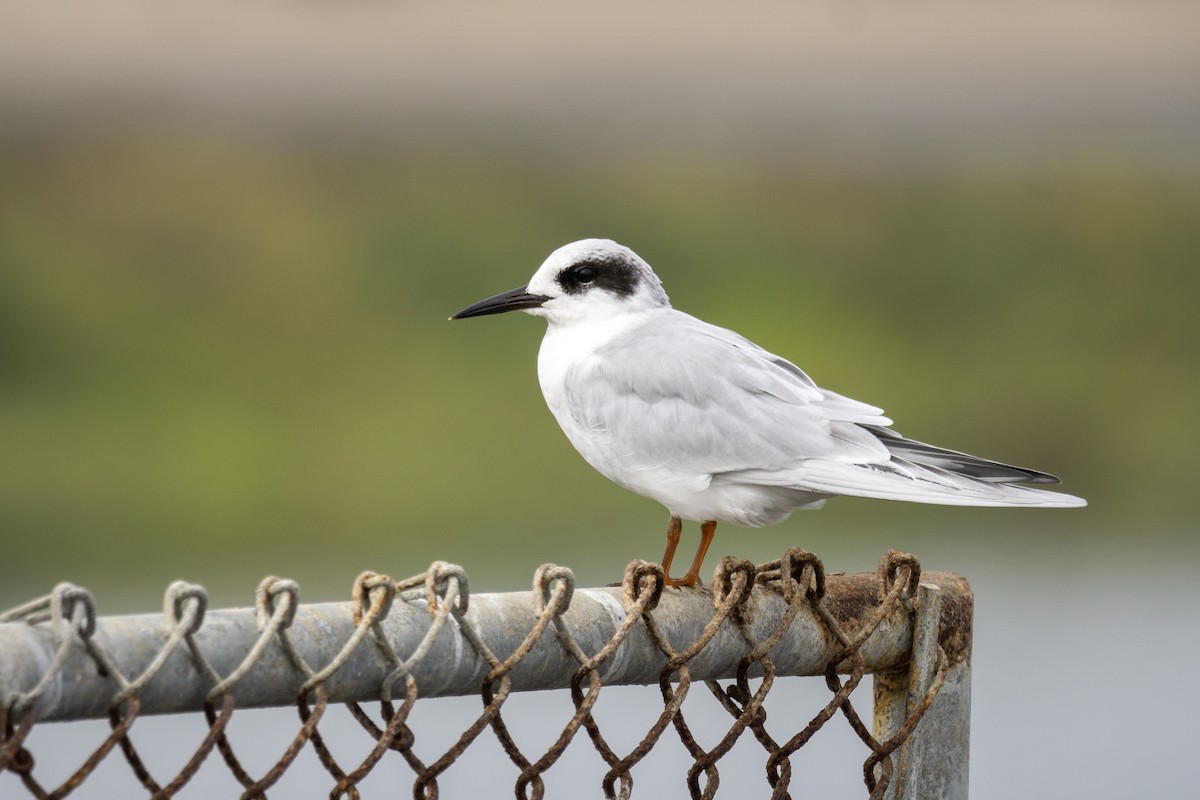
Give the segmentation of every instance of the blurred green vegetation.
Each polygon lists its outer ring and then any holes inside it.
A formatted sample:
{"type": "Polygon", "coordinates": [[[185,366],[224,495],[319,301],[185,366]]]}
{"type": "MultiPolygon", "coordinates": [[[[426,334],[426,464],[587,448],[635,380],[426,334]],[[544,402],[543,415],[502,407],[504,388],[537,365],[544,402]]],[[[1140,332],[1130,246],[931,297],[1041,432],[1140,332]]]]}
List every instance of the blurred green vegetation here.
{"type": "Polygon", "coordinates": [[[719,530],[715,550],[764,560],[796,542],[865,570],[889,546],[912,548],[934,568],[961,569],[964,551],[1028,541],[1079,549],[1128,537],[1169,539],[1189,547],[1197,450],[1200,184],[1149,176],[1131,165],[1096,159],[1057,174],[974,171],[874,179],[800,167],[783,171],[686,158],[542,158],[530,152],[407,150],[378,143],[320,144],[164,134],[156,136],[10,138],[0,148],[0,607],[65,579],[87,585],[107,600],[105,609],[144,608],[176,576],[207,583],[219,604],[247,603],[258,577],[273,573],[299,578],[312,599],[344,595],[359,569],[415,574],[435,557],[464,563],[481,589],[511,588],[543,560],[572,565],[587,584],[618,579],[624,562],[660,554],[666,512],[594,475],[561,435],[538,393],[534,359],[543,323],[522,316],[447,323],[448,314],[482,297],[524,282],[551,249],[583,236],[609,236],[632,246],[656,267],[677,307],[737,330],[800,364],[825,386],[884,407],[909,436],[1057,473],[1092,505],[1082,512],[944,509],[845,499],[766,531],[719,530]]]}

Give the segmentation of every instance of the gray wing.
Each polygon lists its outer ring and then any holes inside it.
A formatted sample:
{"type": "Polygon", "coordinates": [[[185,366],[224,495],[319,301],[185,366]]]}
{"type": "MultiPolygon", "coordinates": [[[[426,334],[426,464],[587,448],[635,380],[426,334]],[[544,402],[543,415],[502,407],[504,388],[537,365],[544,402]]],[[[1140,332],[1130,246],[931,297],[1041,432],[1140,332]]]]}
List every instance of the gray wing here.
{"type": "Polygon", "coordinates": [[[575,422],[621,448],[623,462],[648,470],[665,470],[680,478],[701,482],[751,483],[817,492],[956,505],[1083,505],[1079,498],[1011,484],[1058,482],[1053,476],[909,440],[892,431],[882,410],[818,387],[801,369],[735,333],[671,309],[650,317],[644,324],[598,349],[593,357],[574,367],[565,386],[575,422]]]}
{"type": "Polygon", "coordinates": [[[886,426],[890,423],[881,410],[820,388],[798,367],[734,333],[673,310],[665,311],[597,350],[594,356],[574,367],[567,377],[568,404],[578,426],[608,437],[626,456],[648,468],[668,467],[672,472],[708,476],[745,470],[790,470],[810,458],[846,463],[887,460],[889,451],[864,425],[886,426]]]}

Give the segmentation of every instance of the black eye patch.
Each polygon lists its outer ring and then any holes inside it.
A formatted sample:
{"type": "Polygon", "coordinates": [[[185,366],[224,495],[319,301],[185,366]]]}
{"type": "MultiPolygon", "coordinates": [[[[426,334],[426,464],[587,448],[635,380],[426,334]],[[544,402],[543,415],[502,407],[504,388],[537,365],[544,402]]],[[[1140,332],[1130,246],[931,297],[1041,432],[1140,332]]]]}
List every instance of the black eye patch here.
{"type": "Polygon", "coordinates": [[[612,257],[601,260],[591,260],[575,264],[562,270],[556,277],[556,281],[567,294],[581,294],[595,287],[606,289],[618,297],[627,297],[633,294],[638,282],[638,275],[634,265],[619,257],[612,257]]]}

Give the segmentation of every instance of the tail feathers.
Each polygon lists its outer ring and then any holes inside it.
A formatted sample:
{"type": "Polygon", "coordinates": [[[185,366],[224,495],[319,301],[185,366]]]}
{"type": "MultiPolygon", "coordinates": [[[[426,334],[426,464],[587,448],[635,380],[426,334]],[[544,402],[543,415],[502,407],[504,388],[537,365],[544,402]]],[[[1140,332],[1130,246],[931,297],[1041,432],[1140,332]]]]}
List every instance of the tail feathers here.
{"type": "Polygon", "coordinates": [[[1086,501],[1071,495],[1007,483],[983,480],[933,465],[921,464],[894,456],[889,462],[851,464],[814,460],[805,462],[798,481],[807,491],[944,505],[985,506],[1003,507],[1008,506],[1070,507],[1086,506],[1086,501]]]}
{"type": "Polygon", "coordinates": [[[1080,507],[1088,504],[1080,497],[1017,484],[1059,484],[1059,479],[1052,475],[990,460],[908,439],[884,427],[860,423],[857,427],[873,435],[888,451],[859,461],[810,458],[784,469],[750,469],[725,472],[712,477],[716,483],[744,483],[785,488],[821,495],[843,495],[944,505],[1007,507],[1080,507]]]}

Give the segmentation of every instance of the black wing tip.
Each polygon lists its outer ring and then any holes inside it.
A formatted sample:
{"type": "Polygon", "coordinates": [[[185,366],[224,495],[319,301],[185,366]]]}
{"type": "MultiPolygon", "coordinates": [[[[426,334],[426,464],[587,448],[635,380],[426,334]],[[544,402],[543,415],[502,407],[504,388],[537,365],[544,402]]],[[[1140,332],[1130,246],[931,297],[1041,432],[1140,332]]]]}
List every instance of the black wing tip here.
{"type": "Polygon", "coordinates": [[[1030,476],[1028,479],[1020,482],[1037,484],[1058,485],[1062,483],[1061,479],[1054,475],[1047,473],[1030,470],[1025,470],[1030,476]]]}
{"type": "Polygon", "coordinates": [[[893,453],[921,465],[936,466],[966,477],[987,482],[1005,484],[1026,484],[1059,485],[1062,481],[1055,475],[932,445],[905,437],[895,431],[885,427],[867,424],[859,425],[869,430],[893,453]]]}

